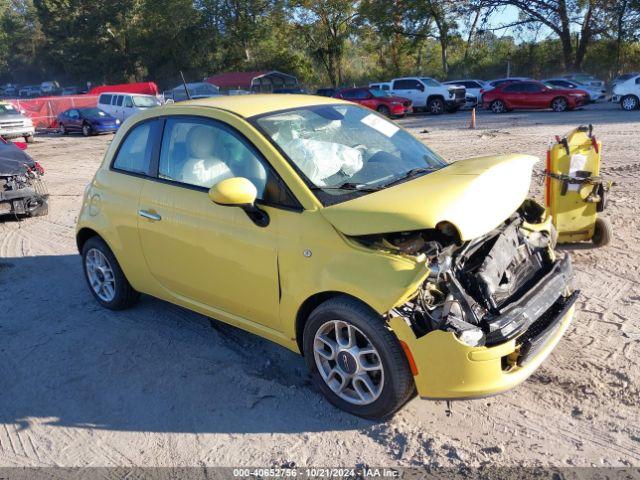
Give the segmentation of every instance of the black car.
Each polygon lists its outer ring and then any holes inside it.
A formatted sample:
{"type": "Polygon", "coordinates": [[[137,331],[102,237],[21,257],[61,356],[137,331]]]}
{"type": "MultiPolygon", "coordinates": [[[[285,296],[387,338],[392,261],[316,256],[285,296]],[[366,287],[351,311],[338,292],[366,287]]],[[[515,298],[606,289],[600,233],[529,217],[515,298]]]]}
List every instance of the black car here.
{"type": "Polygon", "coordinates": [[[113,133],[117,131],[121,124],[120,120],[113,117],[102,110],[97,108],[76,108],[67,110],[58,115],[57,121],[60,132],[64,135],[73,132],[78,132],[86,136],[94,135],[104,133],[113,133]]]}
{"type": "Polygon", "coordinates": [[[48,214],[48,192],[42,178],[45,169],[25,152],[12,143],[0,138],[0,217],[7,214],[14,215],[40,216],[48,214]]]}

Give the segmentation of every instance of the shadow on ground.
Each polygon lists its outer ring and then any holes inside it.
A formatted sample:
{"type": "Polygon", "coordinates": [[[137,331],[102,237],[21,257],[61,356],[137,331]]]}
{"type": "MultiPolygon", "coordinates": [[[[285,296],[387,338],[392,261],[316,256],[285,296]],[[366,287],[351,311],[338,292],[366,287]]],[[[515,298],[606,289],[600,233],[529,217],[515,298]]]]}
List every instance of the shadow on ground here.
{"type": "Polygon", "coordinates": [[[16,423],[26,427],[33,421],[55,425],[133,431],[182,432],[295,432],[358,429],[372,424],[332,408],[310,383],[302,357],[260,338],[147,296],[134,309],[114,313],[98,306],[85,286],[79,256],[66,255],[0,259],[0,408],[0,423],[16,423]]]}

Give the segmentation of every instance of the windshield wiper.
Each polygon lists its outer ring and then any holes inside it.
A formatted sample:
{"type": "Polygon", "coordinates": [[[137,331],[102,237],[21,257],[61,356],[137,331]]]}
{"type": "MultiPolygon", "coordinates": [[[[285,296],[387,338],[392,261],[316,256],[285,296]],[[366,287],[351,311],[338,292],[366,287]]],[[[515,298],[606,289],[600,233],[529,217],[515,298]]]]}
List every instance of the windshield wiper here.
{"type": "Polygon", "coordinates": [[[413,178],[422,174],[433,172],[439,168],[433,167],[418,167],[420,168],[415,168],[408,171],[401,176],[394,179],[390,182],[384,185],[389,186],[394,185],[408,179],[413,178]]]}
{"type": "Polygon", "coordinates": [[[351,191],[374,192],[379,191],[382,187],[368,187],[362,184],[358,184],[351,182],[347,182],[337,186],[316,186],[312,187],[312,190],[346,190],[351,191]]]}

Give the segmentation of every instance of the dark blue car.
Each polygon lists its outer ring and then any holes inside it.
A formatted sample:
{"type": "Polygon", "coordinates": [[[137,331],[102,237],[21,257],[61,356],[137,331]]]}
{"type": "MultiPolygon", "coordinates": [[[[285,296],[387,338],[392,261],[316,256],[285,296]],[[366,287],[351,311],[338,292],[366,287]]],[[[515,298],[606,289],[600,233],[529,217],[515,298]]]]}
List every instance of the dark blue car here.
{"type": "Polygon", "coordinates": [[[74,132],[79,132],[86,136],[107,133],[114,133],[120,127],[121,121],[97,108],[76,108],[60,113],[57,119],[60,132],[64,135],[74,132]]]}

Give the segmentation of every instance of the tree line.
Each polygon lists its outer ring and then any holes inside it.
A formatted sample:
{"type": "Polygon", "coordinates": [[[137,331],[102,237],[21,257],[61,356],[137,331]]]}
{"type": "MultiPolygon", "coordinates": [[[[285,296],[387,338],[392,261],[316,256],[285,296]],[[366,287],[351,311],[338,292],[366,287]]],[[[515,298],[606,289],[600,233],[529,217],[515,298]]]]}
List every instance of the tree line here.
{"type": "Polygon", "coordinates": [[[25,83],[56,79],[67,84],[100,83],[153,80],[165,88],[177,84],[179,70],[193,81],[218,72],[272,69],[292,73],[307,85],[346,85],[403,75],[423,74],[441,78],[477,77],[485,78],[505,75],[508,64],[512,74],[535,76],[585,70],[608,79],[624,71],[640,70],[640,0],[203,0],[4,0],[0,0],[0,81],[25,83]],[[518,14],[508,25],[502,20],[506,7],[518,14]]]}

